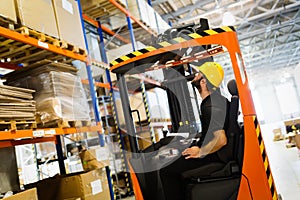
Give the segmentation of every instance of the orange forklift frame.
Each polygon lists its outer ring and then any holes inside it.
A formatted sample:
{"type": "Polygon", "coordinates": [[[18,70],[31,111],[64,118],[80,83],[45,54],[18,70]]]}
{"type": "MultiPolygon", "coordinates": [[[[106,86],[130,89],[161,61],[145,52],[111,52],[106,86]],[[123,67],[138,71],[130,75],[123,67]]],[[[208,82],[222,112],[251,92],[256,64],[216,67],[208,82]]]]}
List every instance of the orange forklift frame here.
{"type": "MultiPolygon", "coordinates": [[[[204,34],[190,34],[191,40],[187,40],[182,38],[176,38],[172,40],[179,43],[171,44],[167,42],[159,43],[162,48],[147,47],[142,50],[131,53],[134,57],[123,56],[111,62],[111,72],[128,64],[148,57],[182,48],[215,44],[226,47],[231,59],[232,66],[238,89],[243,116],[244,124],[244,155],[242,171],[243,175],[241,179],[237,200],[246,200],[250,199],[259,200],[277,200],[278,196],[271,171],[268,158],[265,147],[255,109],[248,82],[248,78],[246,72],[236,32],[233,27],[222,27],[220,28],[203,31],[204,34]]],[[[137,178],[133,172],[132,175],[132,181],[136,198],[138,200],[143,200],[143,196],[141,192],[137,178]]]]}

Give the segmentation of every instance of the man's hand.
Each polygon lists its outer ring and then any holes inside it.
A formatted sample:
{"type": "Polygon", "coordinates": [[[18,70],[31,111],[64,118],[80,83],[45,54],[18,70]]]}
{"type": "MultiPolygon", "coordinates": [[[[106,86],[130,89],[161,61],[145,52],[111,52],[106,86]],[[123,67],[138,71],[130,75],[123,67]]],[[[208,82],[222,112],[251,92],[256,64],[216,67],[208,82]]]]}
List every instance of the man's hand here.
{"type": "Polygon", "coordinates": [[[200,158],[201,154],[201,150],[198,146],[195,146],[188,148],[183,151],[182,154],[184,156],[186,156],[185,159],[196,158],[200,158]]]}

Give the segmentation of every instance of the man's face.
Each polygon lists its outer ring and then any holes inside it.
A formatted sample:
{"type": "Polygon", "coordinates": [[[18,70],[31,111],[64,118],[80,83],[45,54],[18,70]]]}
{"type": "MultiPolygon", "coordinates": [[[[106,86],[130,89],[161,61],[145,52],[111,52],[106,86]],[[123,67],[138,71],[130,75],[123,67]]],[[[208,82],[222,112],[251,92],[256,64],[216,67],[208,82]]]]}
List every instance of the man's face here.
{"type": "Polygon", "coordinates": [[[195,86],[198,90],[201,95],[202,89],[200,84],[201,80],[205,77],[200,73],[198,73],[192,81],[193,82],[191,82],[193,86],[195,86]]]}

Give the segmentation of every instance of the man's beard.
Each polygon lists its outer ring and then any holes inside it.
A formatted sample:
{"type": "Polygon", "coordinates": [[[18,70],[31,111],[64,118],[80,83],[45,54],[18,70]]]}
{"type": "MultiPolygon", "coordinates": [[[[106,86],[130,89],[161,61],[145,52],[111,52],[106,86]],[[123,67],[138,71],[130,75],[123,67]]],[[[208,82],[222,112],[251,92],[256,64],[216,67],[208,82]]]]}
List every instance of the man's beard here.
{"type": "Polygon", "coordinates": [[[202,91],[201,85],[198,89],[200,95],[201,95],[202,91]]]}

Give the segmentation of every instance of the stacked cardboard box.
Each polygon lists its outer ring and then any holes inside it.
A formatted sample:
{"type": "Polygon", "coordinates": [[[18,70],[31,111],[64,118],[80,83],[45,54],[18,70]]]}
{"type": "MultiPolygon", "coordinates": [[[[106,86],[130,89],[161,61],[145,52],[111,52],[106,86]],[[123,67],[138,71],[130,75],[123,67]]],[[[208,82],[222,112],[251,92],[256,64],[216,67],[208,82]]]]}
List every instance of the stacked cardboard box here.
{"type": "Polygon", "coordinates": [[[35,188],[31,188],[33,189],[29,189],[16,194],[8,197],[4,199],[7,200],[38,200],[37,193],[37,189],[35,188]]]}
{"type": "Polygon", "coordinates": [[[78,199],[83,200],[96,200],[101,199],[106,200],[110,199],[109,188],[105,168],[99,168],[101,169],[96,169],[88,172],[65,175],[56,176],[51,178],[45,179],[36,183],[25,185],[25,188],[29,188],[36,187],[38,194],[38,198],[44,200],[67,200],[65,199],[74,200],[78,199]]]}
{"type": "Polygon", "coordinates": [[[72,44],[82,49],[86,49],[81,22],[80,16],[78,8],[77,1],[71,0],[52,0],[56,18],[56,22],[59,35],[60,39],[72,44]]]}
{"type": "MultiPolygon", "coordinates": [[[[142,22],[152,30],[156,33],[162,33],[168,29],[171,28],[169,24],[146,2],[148,1],[127,0],[128,4],[128,9],[132,16],[133,16],[137,19],[142,22]]],[[[124,26],[126,23],[127,25],[126,19],[121,11],[117,10],[113,11],[111,11],[110,20],[110,24],[113,30],[117,29],[124,26]]],[[[87,9],[89,5],[89,7],[93,8],[92,6],[93,4],[96,11],[97,9],[96,5],[98,5],[98,13],[102,12],[99,8],[101,8],[101,4],[104,0],[85,0],[83,1],[82,2],[83,6],[83,10],[87,9]]],[[[93,12],[96,13],[93,15],[97,16],[97,12],[93,12]]]]}
{"type": "Polygon", "coordinates": [[[54,37],[58,38],[59,36],[57,28],[56,22],[53,5],[52,4],[52,0],[15,0],[17,9],[16,8],[18,20],[22,25],[54,37]]]}
{"type": "Polygon", "coordinates": [[[21,120],[30,121],[35,120],[36,106],[34,99],[33,101],[33,96],[34,90],[24,89],[24,88],[8,86],[4,85],[0,85],[0,116],[1,124],[6,123],[4,122],[9,122],[12,120],[21,120]]]}
{"type": "MultiPolygon", "coordinates": [[[[89,15],[93,18],[96,18],[102,16],[103,16],[109,13],[112,14],[117,10],[118,10],[113,4],[106,0],[81,0],[81,3],[83,11],[90,14],[89,15]]],[[[126,0],[115,0],[116,2],[125,8],[126,6],[126,0]]]]}
{"type": "MultiPolygon", "coordinates": [[[[16,7],[16,12],[18,21],[21,25],[25,26],[37,31],[64,41],[69,44],[73,45],[82,49],[85,49],[85,45],[83,33],[79,11],[77,1],[73,0],[15,0],[16,7]]],[[[13,3],[14,0],[1,0],[1,6],[3,1],[13,3]]],[[[0,7],[0,16],[2,13],[2,7],[0,7]]],[[[3,8],[7,9],[5,4],[3,8]]],[[[4,14],[5,14],[8,12],[7,10],[4,14]]]]}
{"type": "Polygon", "coordinates": [[[109,151],[107,147],[97,147],[97,148],[86,150],[81,151],[79,155],[83,166],[83,168],[85,171],[89,171],[100,168],[105,167],[110,165],[109,156],[109,151]]]}
{"type": "Polygon", "coordinates": [[[6,75],[6,84],[10,85],[23,87],[36,90],[34,98],[36,102],[37,114],[39,117],[40,122],[44,124],[53,121],[61,120],[66,121],[88,121],[90,120],[88,103],[86,97],[80,78],[76,74],[76,68],[70,65],[54,63],[43,64],[44,61],[28,67],[10,73],[6,75]]]}
{"type": "Polygon", "coordinates": [[[273,132],[274,136],[273,141],[277,141],[285,139],[284,138],[284,136],[283,136],[281,128],[275,128],[277,129],[273,129],[273,132]]]}
{"type": "Polygon", "coordinates": [[[17,16],[16,16],[14,0],[1,0],[0,3],[0,17],[2,17],[6,19],[10,20],[14,22],[17,22],[17,16]]]}
{"type": "Polygon", "coordinates": [[[91,200],[106,199],[110,199],[108,183],[105,168],[102,168],[84,173],[77,175],[62,178],[60,185],[60,191],[58,200],[59,199],[72,199],[81,198],[81,200],[91,200]]]}

